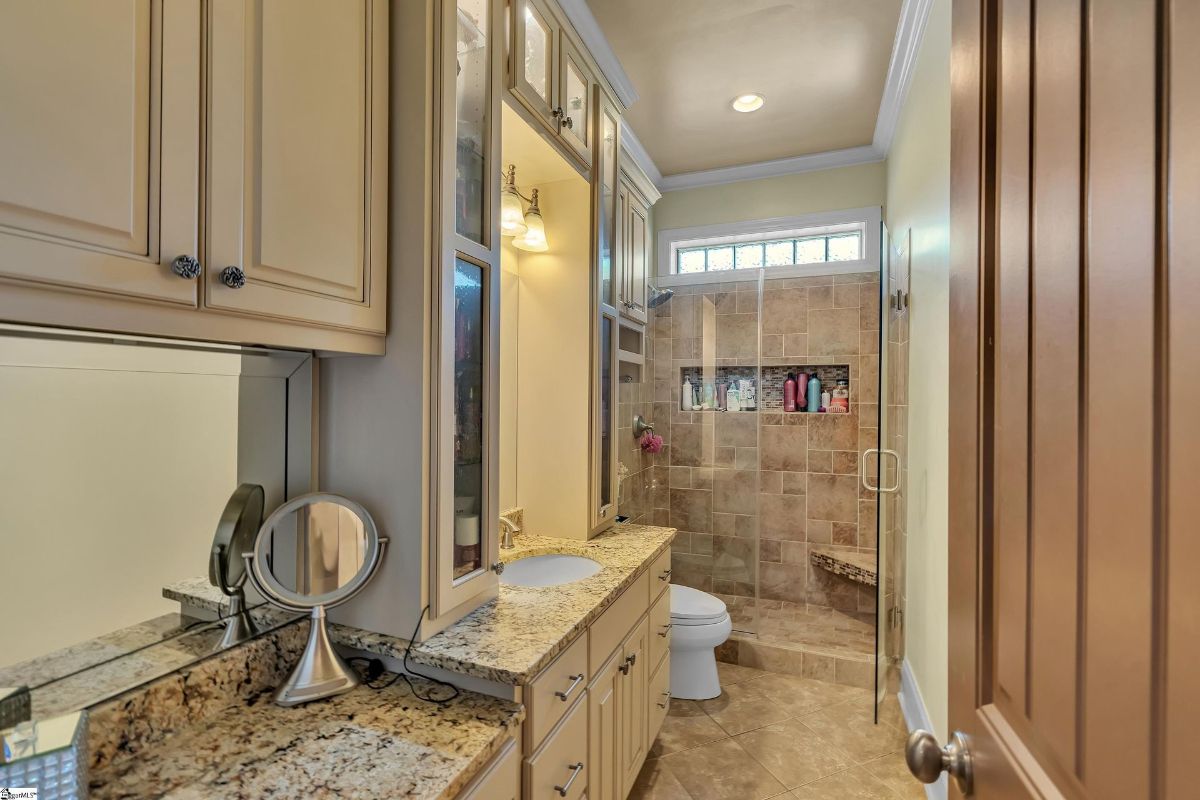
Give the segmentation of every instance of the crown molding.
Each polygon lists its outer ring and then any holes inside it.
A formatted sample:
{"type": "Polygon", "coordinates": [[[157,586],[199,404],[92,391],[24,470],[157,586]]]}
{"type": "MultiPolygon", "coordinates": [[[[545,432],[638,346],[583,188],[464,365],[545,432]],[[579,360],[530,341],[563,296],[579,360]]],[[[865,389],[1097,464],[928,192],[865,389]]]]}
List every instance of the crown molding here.
{"type": "Polygon", "coordinates": [[[658,186],[664,192],[795,174],[883,161],[886,156],[875,149],[873,144],[857,147],[723,168],[664,176],[658,186]]]}
{"type": "Polygon", "coordinates": [[[623,152],[628,154],[637,165],[660,191],[664,177],[642,144],[623,117],[621,121],[620,145],[623,152]]]}
{"type": "Polygon", "coordinates": [[[913,77],[917,58],[933,0],[904,0],[902,6],[873,138],[873,147],[886,156],[889,152],[895,132],[913,77]]]}
{"type": "Polygon", "coordinates": [[[639,97],[635,87],[624,70],[588,5],[586,0],[559,0],[559,4],[603,74],[610,84],[624,108],[628,109],[639,97]]]}

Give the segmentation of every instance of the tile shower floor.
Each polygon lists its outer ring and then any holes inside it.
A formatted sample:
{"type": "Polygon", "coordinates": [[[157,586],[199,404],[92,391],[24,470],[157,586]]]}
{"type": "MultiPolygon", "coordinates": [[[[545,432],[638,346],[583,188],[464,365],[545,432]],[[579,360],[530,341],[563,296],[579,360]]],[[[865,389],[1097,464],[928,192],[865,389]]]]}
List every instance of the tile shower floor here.
{"type": "Polygon", "coordinates": [[[727,605],[735,631],[757,631],[757,640],[769,644],[855,660],[870,660],[876,652],[875,614],[849,613],[823,607],[777,601],[759,600],[757,620],[755,619],[755,599],[740,596],[717,595],[727,605]]]}
{"type": "Polygon", "coordinates": [[[908,774],[902,754],[906,733],[894,695],[889,697],[879,725],[874,724],[871,693],[867,690],[721,663],[719,667],[723,692],[719,698],[702,702],[675,700],[630,795],[630,800],[915,800],[926,798],[922,786],[908,774]]]}

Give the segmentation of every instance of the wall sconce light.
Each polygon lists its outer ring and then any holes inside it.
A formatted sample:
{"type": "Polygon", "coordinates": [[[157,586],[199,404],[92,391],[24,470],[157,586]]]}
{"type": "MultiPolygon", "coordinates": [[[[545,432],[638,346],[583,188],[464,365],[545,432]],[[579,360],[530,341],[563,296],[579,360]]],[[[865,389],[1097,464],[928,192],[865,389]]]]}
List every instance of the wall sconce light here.
{"type": "Polygon", "coordinates": [[[526,197],[518,191],[515,178],[515,165],[510,165],[504,175],[504,184],[501,195],[500,226],[501,234],[505,236],[514,236],[513,244],[517,249],[534,252],[543,252],[548,250],[548,243],[538,201],[538,189],[533,189],[530,197],[526,197]],[[530,203],[527,211],[524,206],[524,201],[530,203]]]}

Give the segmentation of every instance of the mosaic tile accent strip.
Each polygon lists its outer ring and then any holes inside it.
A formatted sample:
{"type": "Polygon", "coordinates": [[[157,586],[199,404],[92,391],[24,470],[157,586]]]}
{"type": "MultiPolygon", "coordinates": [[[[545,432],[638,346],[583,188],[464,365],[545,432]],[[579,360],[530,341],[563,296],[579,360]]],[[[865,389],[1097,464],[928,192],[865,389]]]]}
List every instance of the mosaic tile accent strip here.
{"type": "Polygon", "coordinates": [[[813,549],[810,555],[811,560],[814,565],[829,572],[867,586],[877,586],[876,557],[874,553],[819,549],[813,549]]]}
{"type": "Polygon", "coordinates": [[[13,788],[37,788],[40,800],[87,800],[87,765],[86,750],[88,723],[86,714],[78,712],[59,718],[36,723],[26,722],[16,728],[3,732],[6,750],[11,750],[12,763],[3,763],[4,757],[0,755],[0,787],[13,788]],[[26,757],[21,754],[26,747],[32,753],[26,757]]]}
{"type": "MultiPolygon", "coordinates": [[[[849,365],[793,365],[789,366],[764,366],[761,370],[761,387],[757,393],[759,401],[758,410],[767,411],[780,411],[783,407],[783,386],[789,373],[795,375],[803,372],[810,375],[815,372],[821,381],[823,388],[836,386],[838,380],[846,380],[851,391],[851,403],[854,402],[853,386],[849,384],[850,374],[849,365]]],[[[756,380],[757,368],[750,366],[717,366],[714,371],[717,383],[739,380],[756,380]]],[[[704,368],[688,366],[680,369],[679,386],[685,379],[695,385],[704,381],[704,368]]]]}

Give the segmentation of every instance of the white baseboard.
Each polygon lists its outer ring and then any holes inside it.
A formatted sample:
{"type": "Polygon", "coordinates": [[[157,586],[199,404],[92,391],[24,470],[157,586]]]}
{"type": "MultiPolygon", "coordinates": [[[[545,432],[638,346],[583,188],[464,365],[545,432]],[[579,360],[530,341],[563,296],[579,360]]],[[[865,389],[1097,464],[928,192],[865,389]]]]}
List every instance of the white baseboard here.
{"type": "MultiPolygon", "coordinates": [[[[901,683],[898,698],[901,710],[907,727],[910,732],[919,728],[936,733],[908,661],[904,660],[901,666],[901,683]]],[[[948,794],[947,777],[944,773],[936,783],[925,785],[928,800],[947,800],[948,794]]]]}

